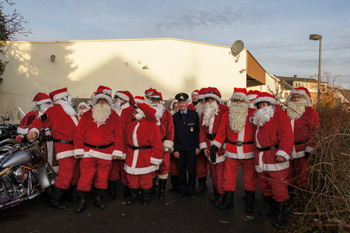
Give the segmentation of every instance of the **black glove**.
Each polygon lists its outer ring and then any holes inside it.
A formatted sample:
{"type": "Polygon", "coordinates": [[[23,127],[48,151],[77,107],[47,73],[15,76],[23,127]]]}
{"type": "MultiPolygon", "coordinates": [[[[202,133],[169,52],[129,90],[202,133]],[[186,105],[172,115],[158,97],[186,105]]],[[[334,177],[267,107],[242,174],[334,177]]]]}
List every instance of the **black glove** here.
{"type": "Polygon", "coordinates": [[[212,163],[216,163],[216,155],[219,148],[217,146],[213,145],[211,147],[210,159],[212,163]]]}
{"type": "Polygon", "coordinates": [[[308,159],[311,153],[309,152],[305,152],[305,156],[303,156],[307,159],[308,159]]]}

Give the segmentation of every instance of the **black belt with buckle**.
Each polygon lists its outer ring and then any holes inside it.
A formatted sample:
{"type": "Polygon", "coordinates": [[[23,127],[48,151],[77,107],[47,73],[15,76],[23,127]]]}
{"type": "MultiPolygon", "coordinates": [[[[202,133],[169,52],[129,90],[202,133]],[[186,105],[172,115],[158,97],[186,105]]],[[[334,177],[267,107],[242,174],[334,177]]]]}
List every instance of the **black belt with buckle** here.
{"type": "Polygon", "coordinates": [[[129,146],[129,148],[133,149],[131,150],[135,150],[150,149],[154,147],[150,146],[143,146],[137,147],[133,146],[129,146]]]}
{"type": "Polygon", "coordinates": [[[54,142],[59,143],[68,144],[72,144],[73,145],[74,144],[73,141],[63,140],[57,139],[53,139],[54,142]]]}
{"type": "Polygon", "coordinates": [[[207,134],[207,138],[212,141],[215,139],[216,135],[217,134],[207,134]]]}
{"type": "Polygon", "coordinates": [[[244,142],[240,141],[234,142],[228,141],[229,143],[237,146],[243,146],[245,144],[253,144],[254,142],[255,141],[250,141],[244,142]]]}
{"type": "Polygon", "coordinates": [[[51,135],[47,135],[46,137],[45,135],[45,140],[48,141],[53,141],[54,140],[52,136],[51,135]]]}
{"type": "Polygon", "coordinates": [[[259,151],[266,151],[275,149],[279,148],[279,147],[278,143],[277,145],[267,147],[261,148],[259,148],[259,151]]]}
{"type": "Polygon", "coordinates": [[[303,140],[305,141],[298,141],[294,142],[294,145],[299,145],[304,144],[308,142],[308,140],[303,140]]]}
{"type": "Polygon", "coordinates": [[[111,143],[107,145],[91,145],[87,143],[84,143],[86,146],[97,149],[104,149],[109,147],[113,145],[115,143],[111,143]]]}

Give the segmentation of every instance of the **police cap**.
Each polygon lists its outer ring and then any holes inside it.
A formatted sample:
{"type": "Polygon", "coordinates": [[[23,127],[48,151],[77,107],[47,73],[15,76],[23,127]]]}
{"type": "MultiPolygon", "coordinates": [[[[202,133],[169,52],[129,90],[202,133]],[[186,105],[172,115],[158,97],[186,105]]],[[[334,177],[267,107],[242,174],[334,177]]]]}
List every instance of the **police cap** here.
{"type": "Polygon", "coordinates": [[[175,99],[179,101],[179,102],[182,101],[187,101],[189,98],[188,94],[184,93],[178,93],[175,97],[175,99]]]}

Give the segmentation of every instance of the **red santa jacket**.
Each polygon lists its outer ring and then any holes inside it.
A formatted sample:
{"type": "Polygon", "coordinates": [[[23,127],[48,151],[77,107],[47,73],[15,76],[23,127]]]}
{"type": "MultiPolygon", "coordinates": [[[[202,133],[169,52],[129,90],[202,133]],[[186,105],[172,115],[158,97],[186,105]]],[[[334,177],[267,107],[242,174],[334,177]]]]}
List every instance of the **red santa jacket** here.
{"type": "MultiPolygon", "coordinates": [[[[211,148],[212,143],[219,129],[220,124],[223,116],[228,110],[228,106],[221,104],[219,104],[219,111],[217,116],[216,114],[213,123],[208,126],[201,125],[203,124],[203,120],[204,114],[202,114],[200,122],[200,134],[199,138],[200,142],[200,149],[206,149],[206,148],[210,150],[211,148]]],[[[223,147],[222,149],[221,147],[217,153],[216,163],[219,163],[224,162],[225,158],[223,151],[223,147]]],[[[212,161],[208,158],[210,162],[212,161]]]]}
{"type": "Polygon", "coordinates": [[[294,134],[294,141],[295,145],[292,154],[292,159],[304,157],[306,152],[311,153],[315,146],[314,138],[317,128],[320,127],[319,119],[317,111],[311,107],[306,107],[304,113],[300,117],[295,120],[290,120],[291,124],[294,134]]]}
{"type": "Polygon", "coordinates": [[[160,134],[160,136],[163,142],[164,146],[169,148],[173,148],[174,134],[174,122],[173,124],[172,114],[166,108],[161,119],[160,120],[161,125],[159,126],[158,126],[160,134]]]}
{"type": "Polygon", "coordinates": [[[277,171],[284,170],[289,168],[289,155],[292,153],[294,141],[294,137],[289,118],[286,113],[280,110],[275,109],[273,117],[267,122],[262,126],[257,128],[255,136],[255,140],[257,148],[254,159],[255,163],[255,167],[257,172],[270,171],[277,171]],[[267,148],[271,146],[277,146],[278,144],[278,148],[273,149],[264,151],[259,151],[260,148],[267,148]],[[276,156],[282,156],[287,160],[284,162],[277,162],[276,156]]]}
{"type": "Polygon", "coordinates": [[[163,153],[163,147],[158,128],[156,124],[145,119],[141,119],[140,121],[132,120],[128,125],[126,129],[125,139],[126,149],[127,147],[124,169],[128,174],[138,175],[145,174],[152,172],[157,170],[162,161],[163,153]],[[139,147],[152,147],[145,149],[136,149],[139,147]]]}
{"type": "MultiPolygon", "coordinates": [[[[60,104],[56,104],[45,112],[46,116],[42,118],[37,118],[33,123],[29,130],[30,131],[34,131],[39,134],[40,130],[43,128],[49,128],[54,139],[57,140],[64,140],[73,142],[76,129],[76,127],[78,124],[78,118],[76,115],[70,116],[65,112],[60,104]]],[[[72,156],[74,156],[74,148],[73,144],[61,143],[55,142],[56,160],[72,156]]]]}
{"type": "Polygon", "coordinates": [[[220,148],[225,141],[227,141],[227,145],[225,150],[224,155],[229,158],[240,159],[253,159],[255,153],[256,147],[254,142],[256,127],[253,123],[250,122],[250,117],[252,117],[256,109],[251,109],[251,107],[248,111],[248,115],[246,119],[245,127],[241,132],[237,133],[232,131],[230,126],[229,119],[229,110],[224,114],[218,131],[213,144],[220,148]],[[237,141],[238,142],[250,142],[247,144],[237,145],[237,141]]]}
{"type": "Polygon", "coordinates": [[[74,155],[79,155],[84,154],[83,158],[88,158],[93,157],[105,160],[111,160],[115,142],[116,138],[117,124],[119,117],[116,112],[112,109],[110,116],[103,125],[97,125],[92,116],[92,109],[91,109],[83,115],[77,127],[74,140],[74,155]],[[95,148],[98,146],[106,146],[111,145],[106,148],[95,148]]]}
{"type": "Polygon", "coordinates": [[[42,115],[39,111],[31,111],[27,113],[21,121],[20,124],[17,129],[17,133],[23,135],[27,135],[30,128],[34,120],[38,118],[38,117],[42,115]]]}
{"type": "Polygon", "coordinates": [[[195,110],[196,110],[196,107],[195,106],[192,102],[188,104],[188,109],[195,110]]]}
{"type": "MultiPolygon", "coordinates": [[[[112,155],[118,157],[118,159],[125,159],[126,148],[124,148],[125,144],[124,142],[125,138],[125,134],[127,125],[133,120],[133,116],[132,113],[133,113],[135,109],[131,106],[128,104],[126,108],[124,107],[120,113],[121,114],[118,121],[117,125],[116,140],[113,153],[112,155]]],[[[126,104],[122,105],[123,106],[126,104]]]]}

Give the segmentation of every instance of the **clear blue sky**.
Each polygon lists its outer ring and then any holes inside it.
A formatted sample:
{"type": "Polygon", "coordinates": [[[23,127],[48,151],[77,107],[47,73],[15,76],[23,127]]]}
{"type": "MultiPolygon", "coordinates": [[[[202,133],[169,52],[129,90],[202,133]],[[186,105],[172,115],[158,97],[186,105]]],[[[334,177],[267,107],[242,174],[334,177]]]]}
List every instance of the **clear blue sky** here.
{"type": "Polygon", "coordinates": [[[309,41],[309,35],[314,33],[323,35],[322,46],[322,68],[335,76],[341,75],[337,83],[346,88],[350,88],[350,0],[219,0],[212,1],[206,0],[102,0],[13,0],[16,4],[12,7],[5,5],[5,11],[9,12],[15,9],[30,22],[24,26],[33,32],[27,37],[18,34],[16,40],[35,41],[81,40],[112,39],[155,38],[171,37],[215,44],[231,46],[234,41],[239,39],[244,41],[245,46],[268,72],[281,76],[291,76],[296,75],[307,78],[318,73],[318,41],[309,41]]]}

